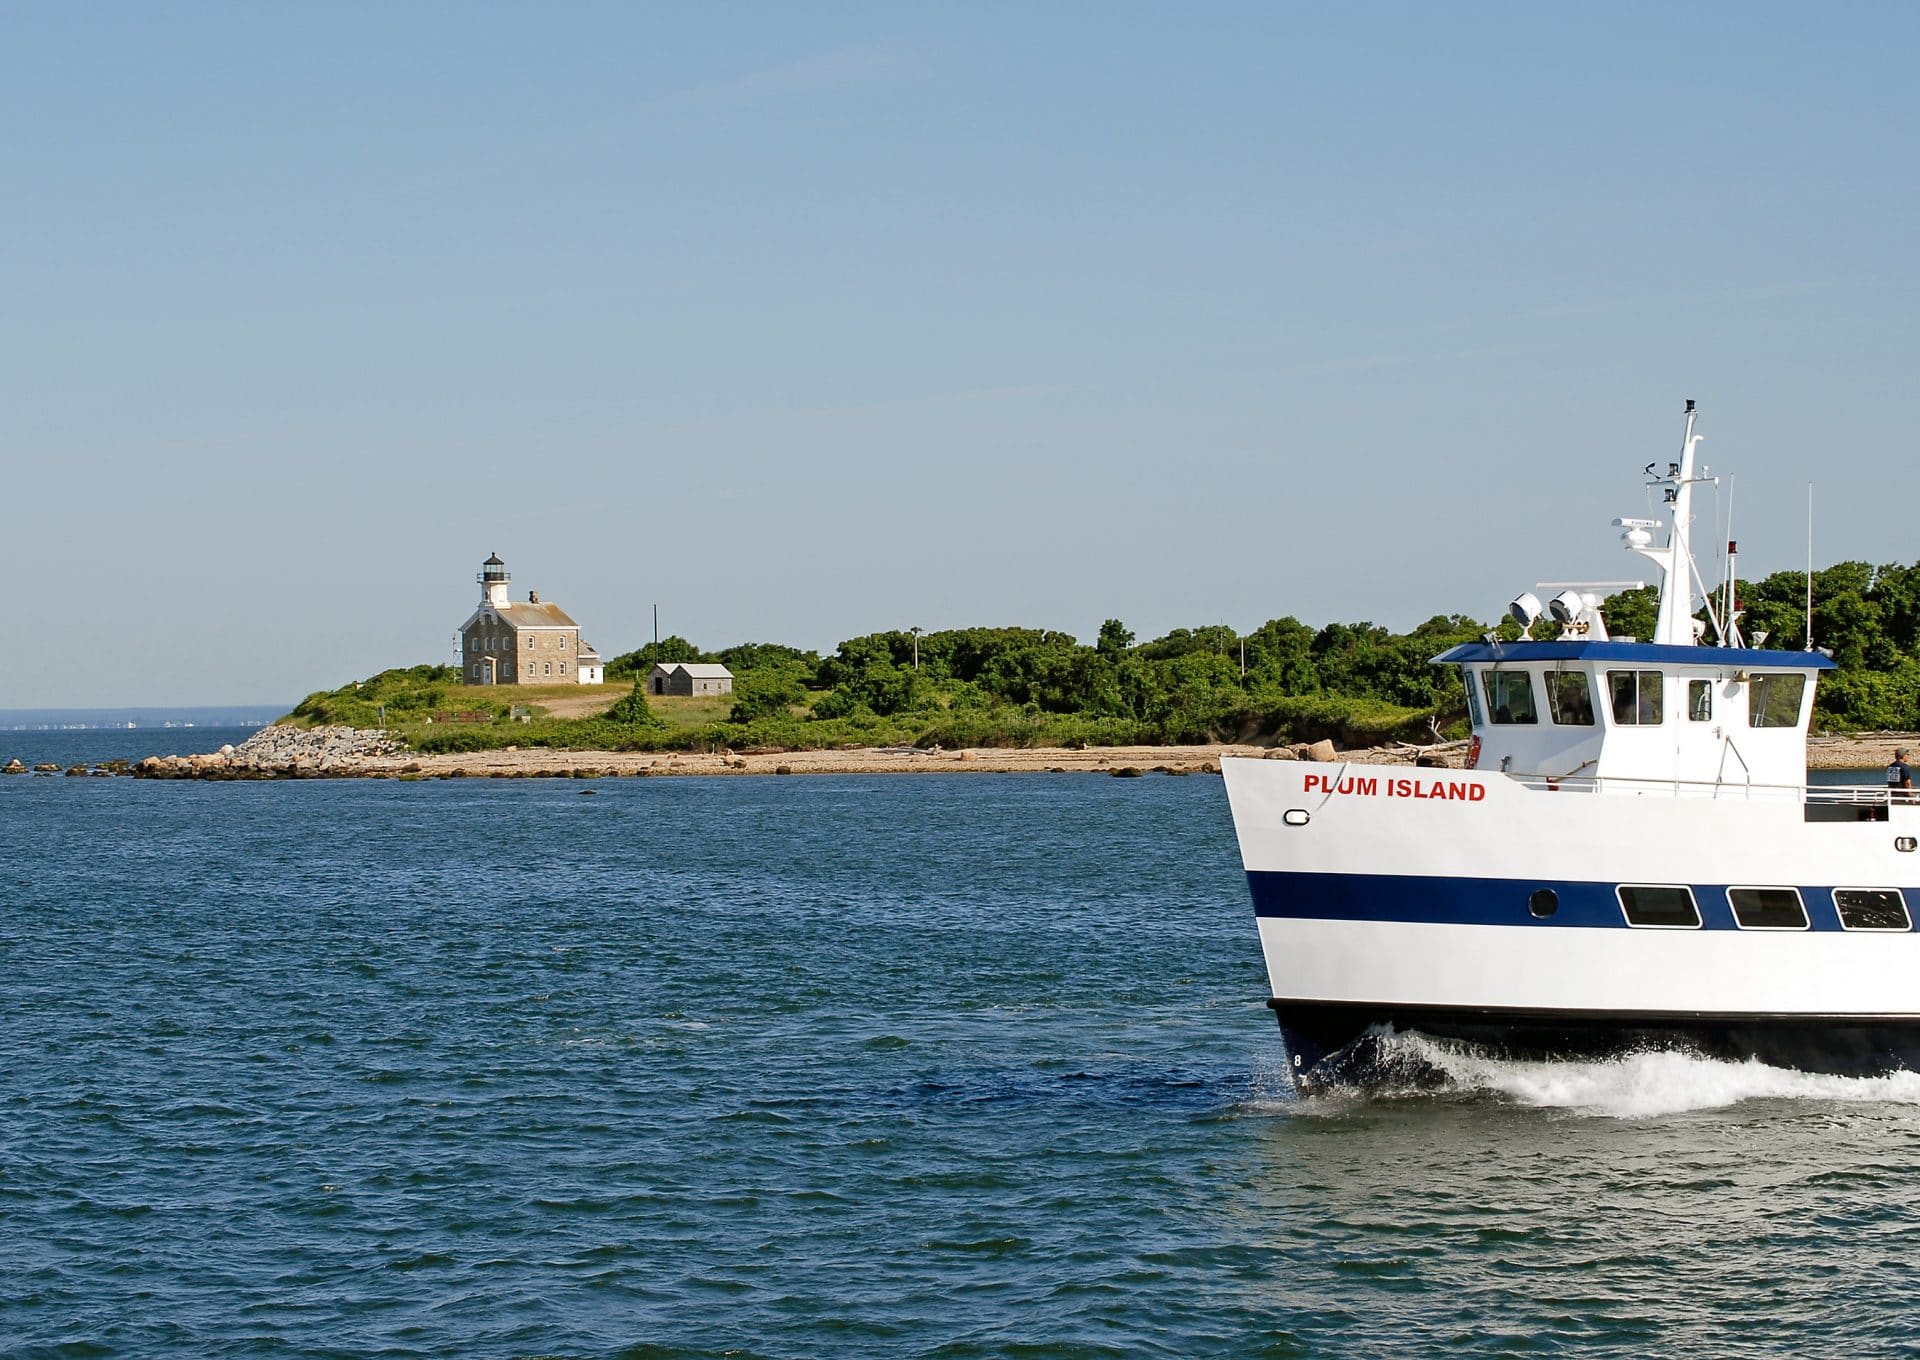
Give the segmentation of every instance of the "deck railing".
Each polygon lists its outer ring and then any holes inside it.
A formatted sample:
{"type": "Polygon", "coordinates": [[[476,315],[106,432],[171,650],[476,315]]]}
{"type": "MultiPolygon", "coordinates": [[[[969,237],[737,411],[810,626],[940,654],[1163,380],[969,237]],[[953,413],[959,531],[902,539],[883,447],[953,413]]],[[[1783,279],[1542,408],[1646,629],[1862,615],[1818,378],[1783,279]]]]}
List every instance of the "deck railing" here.
{"type": "Polygon", "coordinates": [[[1878,785],[1813,785],[1581,775],[1557,776],[1520,773],[1509,776],[1529,789],[1584,793],[1629,794],[1635,793],[1750,801],[1791,801],[1811,804],[1885,808],[1895,802],[1916,801],[1906,796],[1895,798],[1896,791],[1878,785]]]}

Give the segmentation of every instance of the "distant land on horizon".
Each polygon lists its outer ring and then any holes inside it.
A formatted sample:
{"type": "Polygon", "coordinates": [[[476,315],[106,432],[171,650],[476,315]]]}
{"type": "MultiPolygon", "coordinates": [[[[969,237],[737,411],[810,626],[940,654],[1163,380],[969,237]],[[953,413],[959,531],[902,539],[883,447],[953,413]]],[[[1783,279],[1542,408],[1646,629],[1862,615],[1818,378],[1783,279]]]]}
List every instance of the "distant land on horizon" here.
{"type": "Polygon", "coordinates": [[[264,726],[285,713],[291,705],[212,705],[208,706],[142,706],[103,708],[0,708],[0,730],[83,730],[107,728],[202,728],[264,726]]]}

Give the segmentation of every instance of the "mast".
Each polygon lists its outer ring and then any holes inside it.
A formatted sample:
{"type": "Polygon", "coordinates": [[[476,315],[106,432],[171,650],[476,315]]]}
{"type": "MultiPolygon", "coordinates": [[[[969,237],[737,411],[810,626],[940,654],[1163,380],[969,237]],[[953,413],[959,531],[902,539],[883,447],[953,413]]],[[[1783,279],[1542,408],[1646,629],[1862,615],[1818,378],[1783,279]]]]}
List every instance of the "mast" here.
{"type": "MultiPolygon", "coordinates": [[[[1696,411],[1693,399],[1686,402],[1686,429],[1680,461],[1669,464],[1666,477],[1654,477],[1654,464],[1648,464],[1649,485],[1663,488],[1665,503],[1672,515],[1670,534],[1666,547],[1654,549],[1630,538],[1629,546],[1662,568],[1661,596],[1651,643],[1678,646],[1696,646],[1693,628],[1693,580],[1697,572],[1691,552],[1690,537],[1696,447],[1703,437],[1695,433],[1696,411]]],[[[1637,521],[1641,525],[1656,527],[1658,522],[1637,521]]]]}

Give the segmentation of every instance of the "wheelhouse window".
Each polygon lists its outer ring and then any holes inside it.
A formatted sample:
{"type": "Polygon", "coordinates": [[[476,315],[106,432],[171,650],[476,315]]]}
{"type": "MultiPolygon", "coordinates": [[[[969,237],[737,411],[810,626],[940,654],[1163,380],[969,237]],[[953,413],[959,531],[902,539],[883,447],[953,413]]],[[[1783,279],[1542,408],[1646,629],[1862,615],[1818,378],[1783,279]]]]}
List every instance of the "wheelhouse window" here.
{"type": "Polygon", "coordinates": [[[1807,677],[1800,674],[1753,675],[1749,683],[1749,725],[1756,728],[1795,728],[1799,727],[1801,706],[1807,677]]]}
{"type": "Polygon", "coordinates": [[[1698,928],[1701,923],[1699,913],[1690,889],[1683,885],[1620,885],[1615,889],[1628,923],[1640,927],[1673,928],[1698,928]]]}
{"type": "Polygon", "coordinates": [[[1662,703],[1663,672],[1655,670],[1608,672],[1612,716],[1616,725],[1658,725],[1663,722],[1662,703]]]}
{"type": "Polygon", "coordinates": [[[1690,680],[1688,684],[1688,720],[1694,722],[1707,722],[1712,720],[1712,689],[1711,682],[1706,680],[1690,680]]]}
{"type": "Polygon", "coordinates": [[[1479,688],[1473,671],[1462,668],[1462,674],[1470,723],[1475,729],[1484,725],[1484,718],[1479,695],[1479,688]]]}
{"type": "Polygon", "coordinates": [[[1550,714],[1555,725],[1594,726],[1595,720],[1588,674],[1583,671],[1555,672],[1547,677],[1547,690],[1550,714]]]}
{"type": "Polygon", "coordinates": [[[1902,893],[1896,889],[1861,889],[1835,888],[1832,895],[1843,927],[1848,930],[1905,931],[1912,929],[1909,915],[1902,893]]]}
{"type": "Polygon", "coordinates": [[[1489,670],[1484,675],[1491,720],[1494,724],[1521,725],[1537,725],[1538,719],[1530,673],[1524,671],[1489,670]]]}
{"type": "Polygon", "coordinates": [[[1798,890],[1793,888],[1736,888],[1728,888],[1728,899],[1738,925],[1743,929],[1768,930],[1803,930],[1808,928],[1808,919],[1798,890]]]}

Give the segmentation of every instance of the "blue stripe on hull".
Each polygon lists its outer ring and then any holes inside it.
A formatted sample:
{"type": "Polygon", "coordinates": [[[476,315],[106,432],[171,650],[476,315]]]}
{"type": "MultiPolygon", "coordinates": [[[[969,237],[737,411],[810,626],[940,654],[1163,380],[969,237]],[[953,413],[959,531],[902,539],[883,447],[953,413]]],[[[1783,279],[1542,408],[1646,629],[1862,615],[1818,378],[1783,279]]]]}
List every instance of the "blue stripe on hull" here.
{"type": "MultiPolygon", "coordinates": [[[[1572,927],[1628,929],[1612,882],[1548,879],[1459,878],[1251,871],[1247,874],[1257,916],[1303,919],[1520,926],[1548,929],[1572,927]],[[1551,918],[1536,918],[1527,907],[1531,894],[1542,888],[1554,890],[1559,904],[1551,918]]],[[[1706,930],[1738,930],[1723,884],[1690,884],[1706,930]]],[[[1831,894],[1831,885],[1797,885],[1814,931],[1842,930],[1831,894]]],[[[1920,910],[1920,896],[1913,887],[1903,887],[1911,908],[1920,910]]]]}

